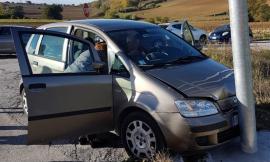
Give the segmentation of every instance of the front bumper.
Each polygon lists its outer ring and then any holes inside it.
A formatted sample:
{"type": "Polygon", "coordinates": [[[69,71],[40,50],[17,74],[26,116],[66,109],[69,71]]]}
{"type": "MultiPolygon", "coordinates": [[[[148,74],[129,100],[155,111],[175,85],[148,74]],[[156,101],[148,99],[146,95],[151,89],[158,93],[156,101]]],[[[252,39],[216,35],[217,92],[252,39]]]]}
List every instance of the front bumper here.
{"type": "Polygon", "coordinates": [[[235,109],[231,111],[226,113],[221,113],[214,115],[204,117],[192,118],[182,118],[179,113],[172,113],[169,115],[164,113],[159,115],[165,123],[160,126],[166,140],[168,148],[177,151],[185,153],[193,153],[197,151],[203,150],[207,150],[221,145],[228,142],[235,137],[239,135],[238,117],[238,113],[235,109]]]}

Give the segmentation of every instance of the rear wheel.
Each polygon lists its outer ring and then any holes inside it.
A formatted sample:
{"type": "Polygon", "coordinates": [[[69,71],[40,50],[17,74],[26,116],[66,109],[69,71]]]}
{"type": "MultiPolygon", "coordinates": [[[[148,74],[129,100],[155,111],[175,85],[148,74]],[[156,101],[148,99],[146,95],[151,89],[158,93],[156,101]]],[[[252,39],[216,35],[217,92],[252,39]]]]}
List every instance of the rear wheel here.
{"type": "Polygon", "coordinates": [[[21,93],[22,102],[22,106],[24,113],[28,115],[28,107],[26,95],[24,88],[21,93]]]}
{"type": "Polygon", "coordinates": [[[157,152],[161,151],[165,148],[165,144],[163,136],[158,126],[154,120],[148,115],[144,113],[140,112],[136,112],[128,115],[124,120],[122,125],[121,126],[121,136],[122,142],[128,154],[135,159],[142,159],[146,158],[151,159],[157,152]]]}

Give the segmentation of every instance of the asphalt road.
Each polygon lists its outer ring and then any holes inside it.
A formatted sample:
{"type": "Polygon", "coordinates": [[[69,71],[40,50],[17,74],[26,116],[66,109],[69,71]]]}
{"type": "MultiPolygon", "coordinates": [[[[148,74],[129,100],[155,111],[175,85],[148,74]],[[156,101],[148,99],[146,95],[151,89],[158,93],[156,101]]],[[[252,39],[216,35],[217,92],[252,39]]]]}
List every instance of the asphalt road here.
{"type": "MultiPolygon", "coordinates": [[[[251,49],[256,50],[270,50],[270,40],[266,40],[264,41],[253,41],[250,45],[251,49]]],[[[220,50],[224,50],[224,46],[225,47],[227,48],[232,46],[229,44],[207,44],[204,48],[204,50],[207,50],[209,46],[214,47],[220,50]]]]}
{"type": "Polygon", "coordinates": [[[117,138],[115,141],[115,136],[108,134],[102,135],[105,142],[101,144],[94,149],[89,144],[85,145],[79,145],[76,139],[67,139],[54,141],[49,145],[26,145],[27,137],[27,119],[22,110],[21,105],[18,86],[20,78],[18,63],[15,57],[0,56],[0,161],[10,162],[23,161],[31,162],[32,161],[122,161],[128,159],[128,157],[126,153],[119,143],[117,138]]]}
{"type": "MultiPolygon", "coordinates": [[[[27,139],[27,119],[22,110],[18,87],[20,78],[20,74],[18,64],[16,57],[4,56],[4,57],[0,55],[0,161],[11,162],[24,161],[26,162],[47,161],[119,161],[128,160],[128,156],[122,147],[118,137],[110,133],[99,135],[100,142],[93,147],[89,144],[83,145],[78,144],[77,139],[70,139],[56,140],[49,144],[37,145],[26,145],[27,139]]],[[[264,162],[270,162],[270,132],[264,131],[258,133],[258,152],[255,154],[246,154],[241,151],[239,138],[234,139],[233,141],[221,148],[210,151],[204,159],[198,161],[213,162],[219,161],[230,162],[242,162],[240,161],[251,162],[261,161],[264,162]]],[[[174,161],[178,161],[183,162],[182,158],[179,155],[174,157],[174,161]]]]}

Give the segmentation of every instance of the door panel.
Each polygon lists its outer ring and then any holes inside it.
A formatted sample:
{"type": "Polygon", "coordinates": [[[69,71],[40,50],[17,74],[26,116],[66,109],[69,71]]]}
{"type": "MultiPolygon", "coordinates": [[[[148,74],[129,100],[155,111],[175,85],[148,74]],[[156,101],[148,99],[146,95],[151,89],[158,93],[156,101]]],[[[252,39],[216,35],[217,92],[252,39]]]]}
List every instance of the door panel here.
{"type": "Polygon", "coordinates": [[[187,21],[184,21],[182,25],[182,30],[181,28],[182,32],[181,31],[182,35],[183,40],[184,39],[189,43],[194,46],[195,44],[195,42],[193,34],[190,29],[189,25],[187,21]]]}
{"type": "MultiPolygon", "coordinates": [[[[93,55],[93,50],[88,42],[73,36],[58,32],[21,28],[13,28],[12,32],[14,39],[21,72],[25,91],[28,102],[28,143],[33,144],[39,142],[46,142],[56,138],[60,138],[66,136],[76,136],[88,133],[89,134],[113,130],[112,96],[112,75],[101,74],[90,68],[85,68],[85,66],[89,66],[95,61],[93,55]],[[31,35],[35,34],[39,34],[43,36],[58,37],[64,38],[69,40],[69,47],[73,46],[75,40],[83,45],[84,52],[77,53],[80,60],[76,60],[70,65],[65,62],[60,63],[52,59],[40,57],[39,56],[27,54],[24,45],[25,43],[21,41],[20,37],[22,37],[24,32],[31,35]],[[43,67],[46,66],[51,69],[59,69],[59,71],[51,71],[53,70],[44,71],[34,70],[33,66],[39,66],[43,67]],[[70,71],[65,71],[68,67],[70,71]]],[[[44,44],[51,55],[59,57],[58,48],[62,48],[60,44],[56,46],[44,44]]],[[[30,44],[31,42],[26,43],[30,44]]]]}

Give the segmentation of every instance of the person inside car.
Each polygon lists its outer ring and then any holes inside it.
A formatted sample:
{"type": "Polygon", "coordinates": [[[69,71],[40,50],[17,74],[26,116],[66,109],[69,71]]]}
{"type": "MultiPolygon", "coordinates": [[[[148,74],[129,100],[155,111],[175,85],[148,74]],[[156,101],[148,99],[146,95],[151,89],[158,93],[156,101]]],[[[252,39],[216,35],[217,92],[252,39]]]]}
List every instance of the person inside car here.
{"type": "Polygon", "coordinates": [[[130,58],[135,62],[141,64],[141,65],[146,64],[145,61],[144,56],[144,52],[139,48],[140,46],[140,38],[139,34],[135,33],[131,33],[127,36],[126,40],[127,48],[127,53],[130,58]]]}

